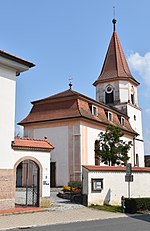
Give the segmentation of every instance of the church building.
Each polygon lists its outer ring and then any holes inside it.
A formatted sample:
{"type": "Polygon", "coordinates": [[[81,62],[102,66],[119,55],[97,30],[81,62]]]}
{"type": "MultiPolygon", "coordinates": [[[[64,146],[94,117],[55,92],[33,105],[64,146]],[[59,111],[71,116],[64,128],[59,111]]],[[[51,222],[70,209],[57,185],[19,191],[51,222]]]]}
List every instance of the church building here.
{"type": "Polygon", "coordinates": [[[130,71],[120,42],[116,30],[116,19],[113,19],[113,32],[101,72],[98,78],[93,84],[96,88],[96,100],[93,99],[73,90],[71,84],[69,89],[49,97],[32,102],[32,108],[29,114],[18,124],[24,126],[24,133],[25,137],[40,139],[45,136],[54,144],[55,148],[51,153],[51,187],[64,185],[68,183],[68,181],[81,179],[81,173],[82,165],[95,165],[95,140],[97,139],[100,132],[105,132],[106,128],[109,124],[120,127],[124,133],[123,140],[133,142],[128,154],[130,163],[134,166],[144,167],[144,147],[142,133],[142,126],[141,109],[138,104],[138,97],[137,88],[139,83],[132,75],[130,71]]]}

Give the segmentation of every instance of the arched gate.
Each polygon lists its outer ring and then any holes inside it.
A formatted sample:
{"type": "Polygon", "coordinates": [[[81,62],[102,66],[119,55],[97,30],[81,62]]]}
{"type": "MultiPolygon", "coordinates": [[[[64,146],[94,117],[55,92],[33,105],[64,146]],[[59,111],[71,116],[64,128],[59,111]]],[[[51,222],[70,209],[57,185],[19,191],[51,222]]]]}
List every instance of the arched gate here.
{"type": "Polygon", "coordinates": [[[30,160],[24,160],[17,166],[16,171],[16,199],[15,203],[19,205],[32,206],[39,206],[39,167],[34,161],[30,160]]]}

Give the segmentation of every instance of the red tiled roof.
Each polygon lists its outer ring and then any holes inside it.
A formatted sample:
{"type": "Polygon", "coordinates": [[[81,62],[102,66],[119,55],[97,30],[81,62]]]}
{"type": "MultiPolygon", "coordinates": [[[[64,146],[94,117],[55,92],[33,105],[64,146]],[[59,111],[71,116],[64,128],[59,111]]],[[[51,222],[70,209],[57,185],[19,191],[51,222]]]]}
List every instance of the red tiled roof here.
{"type": "Polygon", "coordinates": [[[131,133],[135,133],[131,127],[127,115],[123,114],[114,108],[98,102],[90,98],[72,90],[67,90],[60,93],[44,99],[32,102],[33,106],[28,116],[19,123],[21,125],[25,125],[31,123],[45,122],[52,121],[69,119],[78,118],[82,119],[82,118],[94,121],[98,123],[102,123],[106,125],[110,124],[121,127],[121,129],[131,133]],[[90,105],[94,105],[96,106],[98,111],[98,115],[96,116],[91,113],[90,105]],[[113,115],[113,121],[108,121],[105,111],[111,111],[113,115]],[[118,116],[123,116],[125,119],[125,127],[120,124],[118,116]]]}
{"type": "Polygon", "coordinates": [[[5,51],[1,50],[0,51],[0,56],[5,57],[3,58],[8,58],[9,59],[20,63],[29,67],[30,68],[35,66],[36,65],[26,60],[19,57],[13,55],[5,51]]]}
{"type": "Polygon", "coordinates": [[[32,104],[39,103],[44,101],[48,101],[54,99],[54,100],[58,99],[59,100],[64,98],[65,96],[65,98],[68,97],[72,96],[83,95],[75,91],[68,89],[70,90],[66,90],[53,95],[42,99],[31,102],[32,104]]]}
{"type": "Polygon", "coordinates": [[[49,143],[47,139],[41,140],[26,138],[20,138],[16,137],[12,143],[12,148],[15,149],[27,149],[38,150],[49,151],[55,148],[54,147],[53,145],[49,143]]]}
{"type": "Polygon", "coordinates": [[[135,82],[135,84],[139,84],[133,77],[129,69],[124,53],[118,37],[116,32],[114,31],[112,36],[110,42],[105,59],[100,75],[97,80],[96,82],[95,80],[94,86],[95,86],[100,82],[106,80],[110,81],[112,78],[114,81],[114,78],[124,79],[128,79],[135,82]]]}
{"type": "MultiPolygon", "coordinates": [[[[124,171],[122,172],[126,171],[126,167],[124,166],[101,166],[95,165],[97,166],[91,165],[83,165],[83,167],[89,171],[124,171]]],[[[150,172],[150,168],[148,167],[144,168],[146,167],[132,167],[132,172],[150,172]]]]}
{"type": "Polygon", "coordinates": [[[70,118],[76,118],[81,116],[79,111],[78,108],[77,101],[72,99],[70,100],[58,102],[46,102],[42,104],[34,104],[33,109],[32,107],[31,111],[27,117],[18,124],[22,124],[41,121],[47,121],[70,118]]]}

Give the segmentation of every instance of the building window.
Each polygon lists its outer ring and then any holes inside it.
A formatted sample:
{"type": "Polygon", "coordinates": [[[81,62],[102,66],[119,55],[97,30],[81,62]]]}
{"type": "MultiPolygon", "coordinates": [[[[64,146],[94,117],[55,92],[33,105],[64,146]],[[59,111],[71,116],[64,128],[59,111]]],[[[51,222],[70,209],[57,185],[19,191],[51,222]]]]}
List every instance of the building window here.
{"type": "Polygon", "coordinates": [[[131,102],[134,106],[135,102],[134,93],[135,93],[134,88],[132,85],[131,90],[131,102]]]}
{"type": "Polygon", "coordinates": [[[105,90],[105,102],[106,104],[110,104],[114,103],[114,99],[113,88],[111,85],[108,85],[105,90]]]}
{"type": "Polygon", "coordinates": [[[92,105],[92,114],[96,116],[97,116],[98,112],[97,114],[97,107],[92,105]]]}
{"type": "Polygon", "coordinates": [[[95,140],[95,165],[100,165],[100,141],[99,140],[95,140]]]}
{"type": "Polygon", "coordinates": [[[93,105],[89,105],[90,110],[93,115],[98,116],[98,111],[97,107],[93,105]]]}
{"type": "Polygon", "coordinates": [[[136,158],[135,162],[136,166],[139,166],[139,156],[140,155],[136,154],[136,158]]]}
{"type": "Polygon", "coordinates": [[[112,113],[108,112],[108,120],[111,121],[112,121],[112,113]]]}
{"type": "Polygon", "coordinates": [[[134,115],[134,121],[136,121],[136,115],[134,115]]]}
{"type": "Polygon", "coordinates": [[[134,94],[131,94],[131,102],[134,106],[134,94]]]}
{"type": "Polygon", "coordinates": [[[121,125],[125,126],[123,125],[125,125],[125,120],[122,116],[121,119],[121,125]]]}

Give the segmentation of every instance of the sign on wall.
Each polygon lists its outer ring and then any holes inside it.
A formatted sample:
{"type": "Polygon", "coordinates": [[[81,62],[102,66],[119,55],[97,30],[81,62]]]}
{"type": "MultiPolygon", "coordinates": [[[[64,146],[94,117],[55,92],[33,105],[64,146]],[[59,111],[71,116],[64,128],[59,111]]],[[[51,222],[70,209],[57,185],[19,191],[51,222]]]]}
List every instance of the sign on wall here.
{"type": "Polygon", "coordinates": [[[103,179],[101,178],[97,178],[99,179],[91,179],[92,181],[92,192],[98,192],[102,191],[103,187],[103,179]]]}

